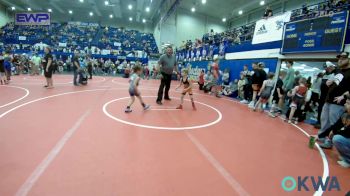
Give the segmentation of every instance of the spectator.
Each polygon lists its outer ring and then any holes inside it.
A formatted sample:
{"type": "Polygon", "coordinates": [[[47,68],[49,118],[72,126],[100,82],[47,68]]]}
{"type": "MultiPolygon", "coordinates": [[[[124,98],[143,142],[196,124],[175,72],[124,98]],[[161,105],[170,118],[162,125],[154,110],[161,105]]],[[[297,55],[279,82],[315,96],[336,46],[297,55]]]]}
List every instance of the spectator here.
{"type": "MultiPolygon", "coordinates": [[[[346,124],[347,116],[349,116],[350,114],[350,99],[348,98],[344,106],[345,112],[342,116],[343,117],[339,118],[337,122],[331,126],[321,134],[320,133],[319,138],[325,138],[325,142],[320,144],[321,147],[324,148],[328,149],[332,148],[333,144],[332,143],[332,137],[334,134],[334,132],[339,132],[346,124]],[[345,120],[344,118],[345,116],[345,120]]],[[[346,133],[349,134],[350,134],[350,133],[346,133]]]]}
{"type": "Polygon", "coordinates": [[[252,83],[251,79],[252,73],[250,70],[249,72],[248,65],[244,65],[244,66],[243,70],[244,69],[242,73],[245,79],[245,83],[243,88],[244,90],[244,98],[241,102],[241,103],[246,104],[248,104],[250,99],[251,99],[252,94],[253,90],[252,87],[252,83]]]}
{"type": "Polygon", "coordinates": [[[91,58],[92,57],[87,56],[86,58],[87,70],[89,75],[89,79],[92,79],[93,69],[93,62],[91,58]]]}
{"type": "Polygon", "coordinates": [[[48,89],[52,89],[53,87],[53,82],[52,78],[53,70],[53,57],[51,53],[51,48],[47,47],[46,46],[44,50],[45,52],[45,56],[42,60],[44,72],[44,75],[46,79],[47,84],[43,87],[46,87],[48,89]]]}
{"type": "MultiPolygon", "coordinates": [[[[337,56],[338,60],[339,73],[335,75],[333,79],[328,79],[326,83],[329,88],[328,93],[326,97],[326,102],[323,107],[321,117],[321,128],[318,133],[319,135],[326,131],[331,125],[335,124],[340,117],[344,111],[343,105],[344,105],[346,95],[349,96],[350,86],[350,63],[348,58],[350,54],[347,52],[343,52],[337,56]]],[[[325,141],[323,137],[318,139],[322,142],[325,141]]]]}
{"type": "MultiPolygon", "coordinates": [[[[299,85],[294,88],[291,92],[288,92],[288,96],[292,97],[292,102],[290,105],[290,110],[288,119],[288,123],[292,123],[292,121],[294,117],[294,115],[297,109],[301,109],[305,103],[306,94],[307,94],[306,80],[305,78],[301,78],[299,81],[299,85]]],[[[297,124],[298,120],[297,118],[293,123],[297,124]]]]}
{"type": "Polygon", "coordinates": [[[267,79],[263,81],[262,87],[261,88],[258,94],[259,95],[259,99],[255,105],[253,109],[254,111],[257,109],[261,109],[259,110],[263,111],[263,104],[266,104],[271,95],[271,93],[275,85],[275,81],[273,81],[274,74],[273,73],[269,73],[267,79]]]}
{"type": "Polygon", "coordinates": [[[5,85],[6,83],[5,73],[4,58],[2,54],[0,54],[0,83],[1,85],[5,85]]]}
{"type": "Polygon", "coordinates": [[[294,82],[293,86],[295,86],[299,85],[299,81],[302,76],[300,75],[300,71],[296,70],[298,71],[295,71],[294,82]]]}
{"type": "Polygon", "coordinates": [[[323,76],[320,88],[320,95],[318,109],[317,123],[313,126],[318,129],[322,128],[321,127],[321,123],[320,125],[321,119],[321,115],[323,106],[326,101],[326,98],[329,88],[326,83],[328,79],[333,79],[337,70],[335,65],[329,61],[327,61],[324,66],[325,70],[325,74],[323,76]]]}
{"type": "Polygon", "coordinates": [[[291,90],[294,86],[295,76],[295,72],[293,68],[293,61],[288,61],[287,60],[286,65],[288,69],[286,75],[286,76],[283,81],[283,87],[282,87],[285,93],[286,92],[287,92],[291,90]]]}
{"type": "Polygon", "coordinates": [[[237,35],[234,40],[234,43],[238,45],[242,43],[241,42],[240,36],[237,35]]]}
{"type": "Polygon", "coordinates": [[[238,81],[236,78],[234,81],[229,83],[230,84],[223,89],[223,94],[227,96],[229,96],[237,92],[238,90],[238,81]]]}
{"type": "Polygon", "coordinates": [[[5,52],[4,57],[4,64],[5,70],[6,80],[8,84],[11,79],[11,66],[12,68],[11,61],[12,63],[11,55],[7,52],[5,52]]]}
{"type": "Polygon", "coordinates": [[[272,107],[271,107],[269,115],[272,117],[276,117],[276,113],[282,113],[282,110],[284,102],[284,97],[285,91],[284,93],[282,86],[283,88],[283,80],[286,75],[286,72],[282,70],[281,72],[280,70],[279,76],[277,79],[277,80],[274,93],[273,96],[272,107]]]}
{"type": "Polygon", "coordinates": [[[237,83],[238,87],[238,97],[243,100],[244,98],[244,87],[246,83],[246,80],[244,76],[243,72],[241,72],[240,77],[239,81],[238,79],[238,85],[237,83]]]}
{"type": "Polygon", "coordinates": [[[264,13],[263,17],[264,19],[268,19],[268,18],[273,16],[273,12],[271,8],[268,6],[267,6],[264,13]]]}
{"type": "Polygon", "coordinates": [[[215,83],[214,88],[213,90],[217,98],[218,97],[219,99],[220,95],[219,94],[221,90],[221,86],[219,86],[219,80],[220,72],[219,63],[219,59],[217,58],[215,58],[211,68],[213,76],[213,83],[215,83]]]}
{"type": "Polygon", "coordinates": [[[39,66],[40,68],[41,59],[38,55],[36,51],[30,61],[31,63],[31,75],[39,75],[39,66]]]}
{"type": "Polygon", "coordinates": [[[337,162],[337,163],[343,167],[348,168],[350,168],[350,121],[349,109],[350,107],[350,101],[347,101],[347,113],[345,118],[344,116],[344,127],[339,130],[340,131],[335,131],[333,132],[334,136],[332,140],[334,145],[338,152],[341,160],[337,162]]]}
{"type": "Polygon", "coordinates": [[[205,82],[204,79],[204,70],[202,69],[199,76],[198,82],[199,86],[199,90],[203,90],[204,82],[205,82]]]}
{"type": "Polygon", "coordinates": [[[301,13],[303,17],[303,18],[307,18],[307,17],[309,13],[309,12],[308,8],[306,4],[302,5],[302,13],[301,13]]]}
{"type": "Polygon", "coordinates": [[[321,87],[323,74],[322,73],[318,73],[316,78],[314,80],[311,87],[312,94],[311,99],[313,105],[317,105],[319,104],[319,100],[321,92],[321,87]]]}
{"type": "Polygon", "coordinates": [[[78,76],[80,68],[80,63],[78,50],[77,52],[76,50],[73,58],[73,76],[74,74],[73,80],[73,84],[74,86],[78,86],[79,85],[77,81],[78,76]]]}
{"type": "Polygon", "coordinates": [[[226,85],[224,86],[229,85],[229,80],[230,76],[229,71],[228,69],[225,69],[222,77],[223,83],[223,85],[226,85]]]}
{"type": "Polygon", "coordinates": [[[259,63],[253,63],[253,70],[254,72],[251,78],[252,78],[252,84],[253,94],[252,99],[248,106],[248,107],[253,108],[254,108],[256,100],[257,95],[261,88],[264,81],[265,79],[266,81],[266,72],[257,64],[259,63]]]}

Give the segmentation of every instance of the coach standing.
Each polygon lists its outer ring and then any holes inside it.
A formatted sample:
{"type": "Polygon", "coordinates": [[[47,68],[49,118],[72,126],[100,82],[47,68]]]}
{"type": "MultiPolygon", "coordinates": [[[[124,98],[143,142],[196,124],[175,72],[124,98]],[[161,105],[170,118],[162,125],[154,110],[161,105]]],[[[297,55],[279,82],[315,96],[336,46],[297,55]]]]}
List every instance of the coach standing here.
{"type": "Polygon", "coordinates": [[[156,104],[162,105],[162,101],[164,88],[165,87],[164,99],[167,100],[171,100],[169,96],[169,91],[171,83],[172,75],[176,68],[176,58],[174,54],[173,56],[173,50],[171,46],[168,46],[166,49],[166,54],[163,54],[160,58],[158,63],[160,68],[161,78],[161,82],[158,93],[158,97],[156,101],[158,103],[156,104]]]}

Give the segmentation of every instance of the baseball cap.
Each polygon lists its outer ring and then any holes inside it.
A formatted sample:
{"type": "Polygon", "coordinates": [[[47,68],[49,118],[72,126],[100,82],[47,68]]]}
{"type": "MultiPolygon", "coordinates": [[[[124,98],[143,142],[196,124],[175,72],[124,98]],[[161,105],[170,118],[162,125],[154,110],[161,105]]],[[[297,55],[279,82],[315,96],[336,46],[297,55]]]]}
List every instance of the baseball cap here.
{"type": "Polygon", "coordinates": [[[349,52],[343,52],[339,54],[335,57],[339,58],[342,57],[348,58],[349,54],[349,52]]]}
{"type": "Polygon", "coordinates": [[[324,68],[334,67],[337,65],[335,65],[331,62],[330,61],[326,61],[325,66],[324,64],[324,68]]]}

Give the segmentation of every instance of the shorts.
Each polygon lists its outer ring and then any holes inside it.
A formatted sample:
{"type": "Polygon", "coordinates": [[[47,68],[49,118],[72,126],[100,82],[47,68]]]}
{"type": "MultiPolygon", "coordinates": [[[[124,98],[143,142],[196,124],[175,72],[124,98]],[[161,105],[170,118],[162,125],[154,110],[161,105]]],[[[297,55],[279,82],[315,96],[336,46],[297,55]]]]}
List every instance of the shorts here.
{"type": "Polygon", "coordinates": [[[48,72],[46,68],[44,70],[44,76],[47,78],[52,78],[53,69],[51,65],[48,70],[48,72]]]}
{"type": "Polygon", "coordinates": [[[189,95],[193,95],[192,88],[186,91],[184,91],[183,90],[182,95],[186,95],[186,93],[189,93],[189,95]]]}
{"type": "Polygon", "coordinates": [[[252,84],[253,91],[260,91],[261,87],[261,84],[252,84]]]}
{"type": "Polygon", "coordinates": [[[271,96],[271,92],[269,92],[263,91],[260,96],[261,101],[263,102],[267,102],[267,101],[270,97],[271,96]]]}
{"type": "Polygon", "coordinates": [[[136,96],[140,96],[139,92],[138,94],[134,89],[129,89],[129,94],[131,97],[136,96]]]}
{"type": "Polygon", "coordinates": [[[296,95],[292,98],[292,102],[290,106],[290,107],[299,108],[301,108],[305,103],[305,98],[297,95],[296,95]]]}

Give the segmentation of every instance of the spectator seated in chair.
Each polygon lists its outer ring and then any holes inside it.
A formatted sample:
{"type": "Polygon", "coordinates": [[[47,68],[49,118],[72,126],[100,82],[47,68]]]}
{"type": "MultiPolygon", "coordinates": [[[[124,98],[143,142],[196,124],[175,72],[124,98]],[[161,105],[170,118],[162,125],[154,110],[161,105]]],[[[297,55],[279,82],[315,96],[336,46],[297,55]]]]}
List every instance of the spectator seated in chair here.
{"type": "Polygon", "coordinates": [[[228,86],[224,86],[223,91],[222,91],[224,95],[228,96],[235,95],[237,96],[238,90],[238,80],[236,79],[235,78],[234,82],[230,82],[228,86]]]}

